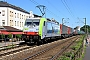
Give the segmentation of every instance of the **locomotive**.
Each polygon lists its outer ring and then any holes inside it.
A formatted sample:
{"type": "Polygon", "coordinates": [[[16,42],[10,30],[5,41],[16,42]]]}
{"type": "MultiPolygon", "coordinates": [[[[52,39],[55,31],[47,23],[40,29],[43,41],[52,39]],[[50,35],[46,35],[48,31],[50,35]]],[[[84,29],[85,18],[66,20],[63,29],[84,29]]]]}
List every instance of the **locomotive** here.
{"type": "Polygon", "coordinates": [[[36,43],[34,44],[45,42],[49,39],[56,38],[60,38],[61,34],[60,33],[60,28],[59,23],[53,20],[51,20],[47,18],[30,18],[26,19],[24,28],[23,29],[24,34],[21,36],[23,36],[23,40],[26,42],[31,44],[32,43],[36,43]]]}

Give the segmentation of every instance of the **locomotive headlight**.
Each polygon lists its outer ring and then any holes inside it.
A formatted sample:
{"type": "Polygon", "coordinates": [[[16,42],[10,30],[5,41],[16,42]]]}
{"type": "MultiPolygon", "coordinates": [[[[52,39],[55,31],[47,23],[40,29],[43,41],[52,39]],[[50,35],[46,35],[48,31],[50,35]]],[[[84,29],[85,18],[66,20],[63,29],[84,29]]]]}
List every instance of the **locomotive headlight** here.
{"type": "Polygon", "coordinates": [[[37,31],[36,34],[39,34],[37,31]]]}
{"type": "Polygon", "coordinates": [[[38,32],[35,34],[40,34],[38,32]]]}

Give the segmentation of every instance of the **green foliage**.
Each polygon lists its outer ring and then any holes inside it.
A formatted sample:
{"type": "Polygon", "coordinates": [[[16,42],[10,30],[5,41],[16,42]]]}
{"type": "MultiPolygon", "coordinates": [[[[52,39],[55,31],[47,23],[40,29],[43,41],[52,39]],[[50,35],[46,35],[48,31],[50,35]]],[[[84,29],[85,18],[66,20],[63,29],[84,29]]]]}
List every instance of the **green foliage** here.
{"type": "Polygon", "coordinates": [[[10,34],[9,33],[8,38],[12,38],[12,34],[10,34]]]}
{"type": "Polygon", "coordinates": [[[76,41],[76,45],[71,47],[71,49],[77,51],[80,47],[82,44],[82,39],[78,40],[80,41],[76,41]]]}
{"type": "Polygon", "coordinates": [[[71,49],[77,51],[79,47],[78,45],[71,47],[71,49]]]}
{"type": "Polygon", "coordinates": [[[70,58],[65,56],[61,56],[61,57],[56,60],[70,60],[70,58]]]}
{"type": "Polygon", "coordinates": [[[23,36],[21,34],[17,34],[16,36],[17,38],[21,38],[23,36]]]}
{"type": "Polygon", "coordinates": [[[82,49],[81,45],[82,47],[84,37],[86,36],[84,35],[82,35],[78,41],[77,39],[74,46],[71,46],[71,50],[70,48],[71,51],[65,53],[59,58],[56,60],[73,60],[71,59],[76,58],[76,59],[77,60],[82,60],[82,56],[81,58],[77,58],[75,56],[76,53],[79,53],[80,55],[80,51],[78,51],[82,49]]]}
{"type": "Polygon", "coordinates": [[[71,52],[67,52],[63,54],[64,56],[69,57],[73,57],[75,55],[71,52]]]}
{"type": "MultiPolygon", "coordinates": [[[[90,26],[88,25],[86,25],[86,31],[87,29],[90,34],[90,26]]],[[[80,28],[80,30],[85,32],[85,24],[84,26],[80,28]]]]}
{"type": "Polygon", "coordinates": [[[1,34],[1,38],[5,38],[5,35],[3,34],[1,34]]]}
{"type": "Polygon", "coordinates": [[[17,45],[9,45],[4,48],[9,49],[16,46],[17,45]]]}

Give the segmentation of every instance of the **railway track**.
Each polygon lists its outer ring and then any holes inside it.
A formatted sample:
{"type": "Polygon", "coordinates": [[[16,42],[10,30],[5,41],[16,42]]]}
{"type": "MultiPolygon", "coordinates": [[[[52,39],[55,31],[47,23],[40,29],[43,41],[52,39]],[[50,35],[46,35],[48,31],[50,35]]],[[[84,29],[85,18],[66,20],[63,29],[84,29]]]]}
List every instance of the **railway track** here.
{"type": "MultiPolygon", "coordinates": [[[[0,57],[1,60],[16,60],[17,59],[17,60],[23,60],[24,59],[24,60],[42,60],[43,59],[43,60],[51,59],[52,57],[54,57],[54,54],[56,57],[57,53],[55,53],[54,51],[61,51],[63,48],[65,48],[66,45],[68,45],[70,42],[73,42],[73,40],[72,39],[74,39],[74,38],[76,39],[75,36],[74,37],[70,37],[71,38],[63,39],[63,40],[59,40],[51,43],[45,44],[44,45],[40,45],[40,46],[34,46],[34,47],[30,47],[29,45],[28,47],[25,48],[20,48],[21,49],[11,50],[11,52],[9,51],[9,53],[1,54],[2,56],[0,57]],[[53,49],[55,48],[56,50],[53,49]],[[49,56],[47,56],[48,54],[49,56]],[[58,50],[59,47],[59,50],[58,50]],[[51,50],[51,53],[50,53],[51,50]],[[52,54],[52,53],[54,53],[52,54]],[[45,55],[45,54],[47,54],[45,55]],[[44,55],[42,56],[42,55],[44,55]],[[46,59],[46,58],[48,58],[46,59]],[[66,44],[67,43],[67,44],[66,44]],[[50,54],[50,55],[49,54],[50,54]],[[55,54],[56,54],[56,55],[55,54]]],[[[77,37],[78,38],[78,37],[77,37]]]]}
{"type": "Polygon", "coordinates": [[[64,48],[58,52],[52,57],[51,56],[50,60],[54,60],[58,58],[61,54],[67,50],[78,38],[78,37],[74,39],[73,40],[73,41],[66,46],[64,47],[66,48],[64,48]]]}
{"type": "Polygon", "coordinates": [[[20,51],[24,49],[26,49],[30,48],[30,46],[24,45],[17,45],[17,46],[10,48],[1,49],[0,52],[0,57],[14,53],[20,51]]]}
{"type": "Polygon", "coordinates": [[[45,50],[37,51],[38,52],[24,59],[25,60],[55,60],[58,56],[59,55],[63,53],[74,41],[78,39],[78,37],[75,37],[68,39],[64,41],[60,42],[56,44],[54,44],[54,45],[44,49],[45,50]]]}

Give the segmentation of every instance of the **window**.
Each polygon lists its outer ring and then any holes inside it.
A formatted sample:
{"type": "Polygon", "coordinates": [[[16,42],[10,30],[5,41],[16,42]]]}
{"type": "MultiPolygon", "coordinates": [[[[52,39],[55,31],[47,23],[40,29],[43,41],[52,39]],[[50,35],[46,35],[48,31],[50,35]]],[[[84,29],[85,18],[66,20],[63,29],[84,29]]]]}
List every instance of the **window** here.
{"type": "Polygon", "coordinates": [[[28,18],[28,16],[25,17],[28,18]]]}
{"type": "Polygon", "coordinates": [[[16,12],[15,14],[15,19],[16,17],[16,12]]]}
{"type": "Polygon", "coordinates": [[[19,13],[17,13],[17,18],[19,18],[19,13]]]}
{"type": "Polygon", "coordinates": [[[30,16],[29,17],[30,19],[30,16]]]}
{"type": "Polygon", "coordinates": [[[2,10],[2,16],[5,16],[5,10],[2,10]]]}
{"type": "Polygon", "coordinates": [[[12,18],[13,16],[13,11],[12,13],[12,18]]]}
{"type": "Polygon", "coordinates": [[[52,33],[52,26],[50,22],[47,22],[47,33],[52,33]]]}
{"type": "Polygon", "coordinates": [[[10,18],[11,16],[11,10],[10,12],[10,18]]]}
{"type": "Polygon", "coordinates": [[[13,26],[13,20],[10,20],[10,26],[13,26]]]}
{"type": "Polygon", "coordinates": [[[14,24],[13,23],[13,19],[11,23],[12,23],[12,27],[14,24]]]}
{"type": "Polygon", "coordinates": [[[23,21],[22,23],[22,28],[23,26],[23,21]]]}
{"type": "Polygon", "coordinates": [[[21,13],[20,15],[20,20],[21,18],[21,13]]]}
{"type": "Polygon", "coordinates": [[[11,11],[10,12],[11,14],[11,11]]]}
{"type": "Polygon", "coordinates": [[[32,26],[30,25],[34,26],[32,25],[36,26],[39,26],[39,22],[25,22],[25,25],[30,26],[28,25],[32,26]]]}
{"type": "Polygon", "coordinates": [[[5,22],[2,22],[2,26],[5,26],[5,22]]]}
{"type": "Polygon", "coordinates": [[[21,26],[21,21],[20,23],[20,28],[21,26]]]}
{"type": "Polygon", "coordinates": [[[17,21],[17,26],[19,26],[19,21],[17,21]]]}
{"type": "Polygon", "coordinates": [[[52,23],[52,27],[53,33],[58,33],[59,31],[59,25],[54,23],[52,23]]]}
{"type": "Polygon", "coordinates": [[[5,20],[2,20],[2,26],[5,26],[5,20]]]}
{"type": "Polygon", "coordinates": [[[25,19],[25,14],[24,16],[24,21],[25,19]]]}
{"type": "Polygon", "coordinates": [[[15,27],[16,25],[16,20],[15,22],[15,27]]]}
{"type": "Polygon", "coordinates": [[[10,21],[10,27],[11,25],[11,19],[10,21]]]}
{"type": "Polygon", "coordinates": [[[14,15],[12,11],[10,11],[10,17],[14,17],[12,16],[14,15]]]}
{"type": "Polygon", "coordinates": [[[44,27],[45,25],[45,20],[44,22],[44,27]]]}
{"type": "Polygon", "coordinates": [[[22,14],[22,18],[23,20],[23,16],[22,14]]]}

